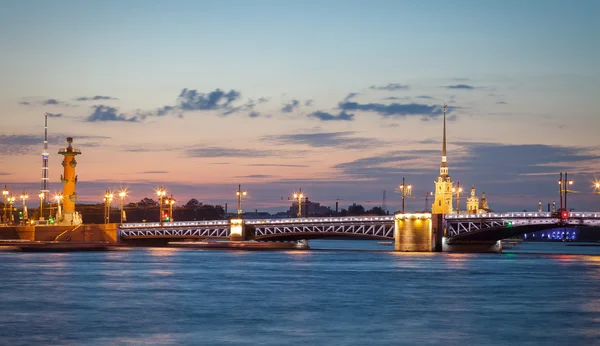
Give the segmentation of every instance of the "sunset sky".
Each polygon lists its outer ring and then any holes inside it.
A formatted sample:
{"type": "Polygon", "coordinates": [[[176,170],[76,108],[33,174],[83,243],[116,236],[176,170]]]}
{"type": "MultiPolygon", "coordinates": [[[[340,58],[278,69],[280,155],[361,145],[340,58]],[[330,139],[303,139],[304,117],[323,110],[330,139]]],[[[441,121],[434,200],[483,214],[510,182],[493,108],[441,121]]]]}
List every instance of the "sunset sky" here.
{"type": "Polygon", "coordinates": [[[275,211],[288,209],[292,193],[301,187],[312,201],[345,207],[355,202],[369,207],[381,204],[384,189],[390,211],[399,210],[400,196],[395,190],[404,178],[415,187],[406,209],[422,210],[425,206],[424,194],[433,189],[440,165],[443,103],[448,105],[448,158],[451,178],[467,189],[475,185],[478,195],[485,191],[492,209],[502,211],[536,210],[538,201],[558,203],[557,173],[567,171],[575,181],[568,205],[578,210],[600,210],[600,196],[593,194],[592,182],[600,176],[600,43],[600,1],[376,1],[119,1],[3,1],[0,13],[0,182],[16,193],[26,190],[36,196],[40,186],[44,112],[49,112],[50,190],[60,191],[61,158],[57,153],[69,135],[83,154],[77,158],[78,190],[80,202],[101,203],[105,189],[129,188],[128,202],[153,196],[154,189],[162,184],[181,204],[193,197],[210,204],[228,203],[229,211],[235,210],[237,184],[249,191],[243,210],[275,211]]]}

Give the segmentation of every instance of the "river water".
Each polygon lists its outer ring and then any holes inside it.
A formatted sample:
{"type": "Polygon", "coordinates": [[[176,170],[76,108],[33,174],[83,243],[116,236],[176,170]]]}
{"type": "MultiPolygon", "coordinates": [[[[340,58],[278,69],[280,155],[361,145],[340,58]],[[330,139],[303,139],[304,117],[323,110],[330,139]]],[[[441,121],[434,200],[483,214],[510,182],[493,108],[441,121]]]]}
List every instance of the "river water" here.
{"type": "Polygon", "coordinates": [[[90,253],[41,254],[0,251],[0,345],[395,345],[600,345],[600,247],[568,247],[564,244],[536,243],[519,244],[504,254],[437,254],[395,253],[387,246],[368,241],[314,241],[309,244],[317,250],[297,252],[290,251],[254,252],[152,248],[90,253]]]}

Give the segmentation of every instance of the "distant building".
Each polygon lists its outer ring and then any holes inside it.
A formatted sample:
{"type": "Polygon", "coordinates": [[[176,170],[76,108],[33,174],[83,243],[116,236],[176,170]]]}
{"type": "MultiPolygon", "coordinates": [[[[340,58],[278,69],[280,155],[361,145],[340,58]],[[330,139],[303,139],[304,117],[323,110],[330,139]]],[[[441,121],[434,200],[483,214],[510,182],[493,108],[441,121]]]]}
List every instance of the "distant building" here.
{"type": "MultiPolygon", "coordinates": [[[[321,206],[319,202],[312,202],[307,200],[302,202],[302,206],[301,211],[303,217],[310,216],[329,216],[334,213],[330,207],[321,206]]],[[[298,213],[298,202],[294,201],[287,212],[288,216],[292,217],[296,217],[298,213]]]]}
{"type": "Polygon", "coordinates": [[[453,194],[452,190],[453,184],[451,177],[449,176],[446,152],[446,105],[444,105],[443,130],[443,139],[442,158],[440,168],[440,174],[435,183],[435,198],[432,207],[432,214],[453,214],[452,198],[453,194]]]}
{"type": "Polygon", "coordinates": [[[486,213],[491,211],[489,208],[488,202],[485,196],[485,192],[482,193],[481,199],[476,196],[475,192],[475,188],[476,187],[472,186],[470,194],[467,198],[467,213],[471,214],[486,213]]]}

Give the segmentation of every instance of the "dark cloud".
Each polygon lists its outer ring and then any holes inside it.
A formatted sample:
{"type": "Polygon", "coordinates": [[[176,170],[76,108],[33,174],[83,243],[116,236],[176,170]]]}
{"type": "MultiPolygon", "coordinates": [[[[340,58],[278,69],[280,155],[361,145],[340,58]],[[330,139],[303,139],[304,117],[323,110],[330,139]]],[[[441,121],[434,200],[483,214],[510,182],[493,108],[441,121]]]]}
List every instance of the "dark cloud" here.
{"type": "Polygon", "coordinates": [[[241,92],[232,89],[228,92],[225,92],[219,89],[215,89],[214,91],[207,93],[200,93],[196,90],[184,88],[178,97],[178,108],[184,111],[213,110],[226,110],[230,109],[233,102],[241,98],[241,92]]]}
{"type": "Polygon", "coordinates": [[[4,176],[13,175],[10,173],[4,172],[0,172],[0,176],[4,176]]]}
{"type": "Polygon", "coordinates": [[[260,167],[285,167],[296,168],[309,167],[308,165],[292,164],[264,164],[261,163],[257,164],[249,164],[245,166],[260,167]]]}
{"type": "Polygon", "coordinates": [[[71,106],[71,105],[67,103],[54,98],[50,98],[48,99],[33,101],[22,101],[18,103],[21,105],[27,105],[25,106],[32,105],[53,106],[71,106]]]}
{"type": "Polygon", "coordinates": [[[456,84],[458,85],[453,85],[445,86],[445,88],[450,89],[464,89],[469,90],[474,89],[476,88],[470,85],[464,84],[456,84]]]}
{"type": "Polygon", "coordinates": [[[31,105],[31,103],[27,101],[22,101],[18,103],[21,105],[31,105]]]}
{"type": "Polygon", "coordinates": [[[355,97],[360,94],[354,92],[352,92],[348,94],[344,99],[344,101],[347,101],[355,97]]]}
{"type": "Polygon", "coordinates": [[[386,85],[382,85],[378,86],[374,85],[370,86],[370,89],[377,90],[382,90],[393,91],[398,90],[409,89],[409,87],[408,85],[404,85],[397,83],[390,83],[386,85]]]}
{"type": "Polygon", "coordinates": [[[291,101],[283,106],[281,110],[283,112],[289,113],[294,111],[294,110],[300,106],[300,101],[299,101],[295,99],[291,101]]]}
{"type": "Polygon", "coordinates": [[[113,97],[107,96],[95,95],[97,96],[87,97],[80,97],[73,99],[76,101],[90,101],[109,100],[118,100],[118,99],[113,97]]]}
{"type": "Polygon", "coordinates": [[[57,100],[58,99],[48,99],[41,102],[43,103],[41,104],[46,105],[57,105],[62,104],[62,102],[57,100]]]}
{"type": "Polygon", "coordinates": [[[337,147],[349,149],[368,149],[375,145],[380,145],[383,143],[373,138],[355,137],[351,137],[356,133],[352,131],[348,131],[346,132],[314,133],[302,134],[290,134],[266,136],[261,139],[264,141],[273,142],[277,144],[300,144],[318,148],[325,147],[337,147]]]}
{"type": "Polygon", "coordinates": [[[307,99],[304,103],[304,106],[309,107],[311,107],[313,105],[314,101],[310,99],[308,101],[307,99]]]}
{"type": "Polygon", "coordinates": [[[317,111],[308,115],[308,117],[310,117],[318,119],[322,121],[350,121],[354,120],[354,114],[348,113],[344,111],[340,111],[337,115],[321,111],[317,111]]]}
{"type": "Polygon", "coordinates": [[[235,178],[257,179],[263,179],[275,177],[274,175],[259,174],[255,174],[253,175],[238,176],[235,178]]]}
{"type": "Polygon", "coordinates": [[[61,117],[64,115],[61,113],[47,113],[49,112],[46,113],[48,117],[55,118],[61,117]]]}
{"type": "Polygon", "coordinates": [[[234,157],[238,158],[251,157],[253,158],[258,157],[268,157],[277,154],[271,150],[242,149],[218,147],[199,147],[185,150],[185,154],[187,157],[204,158],[234,157]]]}
{"type": "MultiPolygon", "coordinates": [[[[35,134],[0,134],[0,154],[9,155],[25,155],[38,153],[44,142],[43,133],[35,134]]],[[[84,140],[93,141],[99,141],[109,139],[111,137],[101,136],[88,136],[84,135],[78,136],[63,134],[48,135],[48,143],[51,145],[62,145],[66,144],[66,138],[72,136],[79,145],[84,144],[88,147],[95,145],[93,143],[80,142],[84,140]]]]}
{"type": "Polygon", "coordinates": [[[120,146],[120,151],[127,152],[141,153],[148,152],[169,152],[181,150],[183,148],[177,147],[166,147],[162,146],[158,147],[149,144],[149,145],[124,146],[120,146]]]}
{"type": "Polygon", "coordinates": [[[135,116],[129,117],[123,114],[118,114],[116,108],[108,106],[102,105],[94,105],[92,107],[93,111],[90,115],[86,117],[85,121],[90,122],[111,122],[115,121],[124,122],[137,122],[140,120],[135,116]]]}
{"type": "MultiPolygon", "coordinates": [[[[418,116],[435,118],[443,114],[443,108],[439,106],[413,103],[407,104],[393,103],[388,105],[377,103],[372,103],[362,104],[355,102],[344,101],[344,102],[339,103],[339,108],[345,111],[359,111],[374,112],[385,117],[395,117],[418,116]]],[[[447,112],[449,113],[453,111],[456,107],[447,107],[447,112]]]]}
{"type": "Polygon", "coordinates": [[[424,95],[420,95],[422,96],[416,96],[416,98],[423,99],[434,99],[433,97],[424,95]]]}
{"type": "Polygon", "coordinates": [[[507,102],[503,101],[497,101],[496,104],[500,104],[502,105],[509,104],[507,102]]]}
{"type": "Polygon", "coordinates": [[[154,171],[147,171],[139,172],[136,174],[165,174],[169,173],[168,171],[156,170],[154,171]]]}

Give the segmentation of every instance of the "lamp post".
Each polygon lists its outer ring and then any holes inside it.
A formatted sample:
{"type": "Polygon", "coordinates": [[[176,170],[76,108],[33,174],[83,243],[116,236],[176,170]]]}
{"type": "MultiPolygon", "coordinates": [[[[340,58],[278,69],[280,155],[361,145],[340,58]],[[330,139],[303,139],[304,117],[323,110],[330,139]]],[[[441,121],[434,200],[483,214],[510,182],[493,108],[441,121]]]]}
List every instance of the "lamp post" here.
{"type": "Polygon", "coordinates": [[[21,201],[22,199],[23,215],[23,224],[25,224],[27,219],[28,219],[28,213],[26,203],[26,201],[29,197],[26,192],[22,192],[21,196],[20,194],[21,201]]]}
{"type": "Polygon", "coordinates": [[[405,183],[405,179],[403,176],[402,181],[402,183],[399,188],[400,188],[402,199],[402,212],[404,215],[405,211],[405,198],[406,196],[410,196],[412,192],[412,185],[410,184],[406,185],[405,183]]]}
{"type": "Polygon", "coordinates": [[[247,195],[247,191],[245,190],[241,190],[241,185],[238,185],[238,190],[236,191],[238,206],[238,217],[241,217],[242,211],[241,207],[242,201],[242,197],[247,195]]]}
{"type": "Polygon", "coordinates": [[[62,217],[62,213],[61,204],[63,199],[63,195],[59,193],[54,196],[54,200],[55,199],[57,204],[57,208],[56,219],[58,220],[62,217]]]}
{"type": "Polygon", "coordinates": [[[160,226],[163,226],[164,222],[163,217],[163,198],[164,198],[166,194],[166,190],[161,186],[156,191],[156,193],[159,199],[159,211],[160,215],[159,218],[160,222],[160,226]]]}
{"type": "Polygon", "coordinates": [[[114,195],[111,191],[107,190],[105,193],[104,197],[105,207],[105,224],[111,223],[110,222],[110,206],[114,195]]]}
{"type": "Polygon", "coordinates": [[[594,184],[594,193],[600,195],[600,182],[598,181],[597,180],[594,184]]]}
{"type": "Polygon", "coordinates": [[[43,220],[43,203],[45,196],[45,194],[42,190],[38,195],[38,196],[40,200],[40,207],[39,220],[43,220]]]}
{"type": "Polygon", "coordinates": [[[121,189],[119,193],[120,203],[120,222],[122,225],[125,217],[124,212],[124,200],[127,194],[127,191],[123,189],[121,189]]]}
{"type": "Polygon", "coordinates": [[[165,204],[167,204],[169,208],[168,216],[169,218],[169,222],[173,222],[173,206],[176,201],[173,197],[172,195],[166,199],[165,204]]]}
{"type": "Polygon", "coordinates": [[[457,197],[457,214],[460,214],[460,194],[463,190],[461,186],[460,188],[460,182],[457,182],[457,187],[453,187],[452,190],[452,192],[456,193],[457,197]]]}
{"type": "Polygon", "coordinates": [[[572,179],[568,179],[568,173],[564,172],[564,180],[563,178],[563,174],[561,171],[560,176],[560,178],[558,183],[559,185],[560,205],[560,209],[563,210],[568,211],[567,200],[567,196],[569,192],[574,192],[570,190],[569,191],[569,186],[574,184],[574,181],[572,179]],[[563,202],[563,197],[564,199],[564,205],[563,202]]]}
{"type": "Polygon", "coordinates": [[[293,194],[294,199],[296,199],[298,203],[298,211],[297,216],[298,218],[302,217],[302,201],[304,197],[305,197],[300,188],[298,192],[293,194]]]}
{"type": "Polygon", "coordinates": [[[425,192],[425,207],[424,211],[427,212],[429,211],[429,205],[428,201],[430,196],[433,196],[433,192],[425,192]]]}
{"type": "Polygon", "coordinates": [[[7,191],[7,187],[6,184],[2,192],[2,194],[4,199],[3,210],[3,214],[2,223],[5,224],[7,223],[7,209],[6,204],[7,206],[7,200],[9,193],[8,189],[7,191]]]}
{"type": "Polygon", "coordinates": [[[13,205],[16,199],[15,196],[10,196],[9,198],[8,196],[9,210],[8,208],[9,212],[8,223],[13,224],[14,222],[14,216],[13,209],[13,205]]]}

